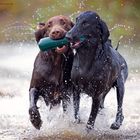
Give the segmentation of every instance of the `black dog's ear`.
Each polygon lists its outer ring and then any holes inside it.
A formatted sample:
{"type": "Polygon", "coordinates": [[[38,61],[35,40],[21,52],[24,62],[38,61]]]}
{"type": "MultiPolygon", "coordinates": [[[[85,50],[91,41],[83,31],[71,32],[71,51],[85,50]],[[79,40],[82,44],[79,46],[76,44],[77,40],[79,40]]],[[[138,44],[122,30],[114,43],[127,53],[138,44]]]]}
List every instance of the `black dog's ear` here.
{"type": "Polygon", "coordinates": [[[108,28],[106,24],[103,20],[99,19],[99,23],[101,28],[102,40],[104,44],[106,41],[107,41],[110,34],[108,28]]]}

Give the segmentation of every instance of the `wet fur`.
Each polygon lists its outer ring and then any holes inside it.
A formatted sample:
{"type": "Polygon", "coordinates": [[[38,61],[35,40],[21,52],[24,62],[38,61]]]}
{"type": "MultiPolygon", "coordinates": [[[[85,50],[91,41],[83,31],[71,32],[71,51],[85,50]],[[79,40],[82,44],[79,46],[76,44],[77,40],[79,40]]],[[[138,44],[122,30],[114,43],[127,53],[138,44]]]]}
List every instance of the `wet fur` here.
{"type": "MultiPolygon", "coordinates": [[[[71,83],[70,78],[70,74],[72,66],[73,58],[73,53],[71,49],[72,48],[65,47],[63,50],[58,52],[57,49],[55,49],[47,51],[42,52],[42,51],[39,52],[35,60],[34,65],[31,81],[29,91],[30,105],[29,110],[30,120],[33,125],[36,129],[40,129],[42,122],[38,107],[37,106],[37,102],[40,96],[42,96],[47,106],[50,105],[50,108],[58,104],[60,104],[62,98],[63,99],[63,103],[64,109],[65,111],[65,104],[66,100],[63,95],[67,95],[68,88],[70,87],[71,83]]],[[[50,18],[41,29],[39,28],[35,33],[36,40],[38,43],[40,39],[44,37],[49,37],[53,39],[62,38],[65,36],[66,32],[72,28],[73,24],[67,17],[63,16],[57,16],[50,18]]]]}
{"type": "Polygon", "coordinates": [[[88,131],[93,128],[98,111],[101,106],[102,109],[105,97],[112,87],[116,87],[117,95],[117,100],[118,106],[115,121],[111,126],[112,129],[119,129],[124,119],[122,106],[123,102],[124,90],[124,84],[127,78],[128,74],[128,70],[126,62],[122,56],[113,48],[109,39],[108,40],[109,35],[109,31],[107,26],[105,22],[101,19],[97,13],[92,11],[87,11],[82,13],[77,17],[75,26],[65,35],[72,43],[74,48],[74,43],[79,40],[80,36],[84,36],[86,38],[84,42],[83,41],[80,45],[74,49],[76,49],[76,53],[74,57],[73,68],[72,66],[71,76],[73,84],[74,94],[74,98],[75,116],[79,117],[79,110],[80,94],[82,90],[87,94],[92,97],[92,105],[90,115],[86,127],[88,131]]]}

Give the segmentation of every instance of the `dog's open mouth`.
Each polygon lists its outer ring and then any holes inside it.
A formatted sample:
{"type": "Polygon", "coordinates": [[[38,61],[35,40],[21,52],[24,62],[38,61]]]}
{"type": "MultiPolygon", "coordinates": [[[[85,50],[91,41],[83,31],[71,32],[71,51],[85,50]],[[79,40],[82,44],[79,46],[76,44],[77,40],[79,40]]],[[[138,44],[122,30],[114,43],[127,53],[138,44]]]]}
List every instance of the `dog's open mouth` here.
{"type": "Polygon", "coordinates": [[[71,43],[71,48],[76,49],[85,44],[86,40],[84,37],[79,37],[81,38],[76,38],[76,40],[70,40],[69,38],[69,40],[71,43]]]}
{"type": "Polygon", "coordinates": [[[79,47],[81,43],[80,39],[79,41],[73,42],[71,44],[71,48],[75,49],[79,47]]]}
{"type": "Polygon", "coordinates": [[[85,44],[85,40],[77,40],[79,41],[71,42],[71,48],[75,49],[79,48],[79,47],[84,45],[85,44]]]}

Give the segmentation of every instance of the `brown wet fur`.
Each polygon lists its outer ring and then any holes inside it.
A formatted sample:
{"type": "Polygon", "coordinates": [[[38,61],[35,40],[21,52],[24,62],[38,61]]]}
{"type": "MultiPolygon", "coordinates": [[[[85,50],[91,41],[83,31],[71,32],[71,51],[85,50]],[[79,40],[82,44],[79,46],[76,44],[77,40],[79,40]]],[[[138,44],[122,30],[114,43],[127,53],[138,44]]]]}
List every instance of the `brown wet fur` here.
{"type": "MultiPolygon", "coordinates": [[[[57,52],[57,49],[53,49],[48,51],[40,51],[37,56],[34,63],[34,67],[31,80],[30,87],[29,91],[30,91],[29,95],[30,99],[30,110],[29,108],[30,119],[33,125],[38,129],[40,129],[41,125],[40,126],[41,121],[40,120],[40,116],[38,115],[39,116],[34,117],[34,115],[38,114],[37,101],[38,101],[39,95],[43,97],[46,104],[46,105],[50,105],[50,109],[51,107],[56,105],[59,104],[62,98],[62,94],[61,94],[63,90],[67,91],[68,86],[69,88],[70,82],[70,74],[72,66],[73,58],[73,53],[71,49],[67,46],[63,46],[61,50],[61,47],[57,52]],[[33,123],[39,121],[40,123],[33,123]]],[[[72,28],[73,24],[69,18],[64,16],[57,16],[50,18],[45,24],[43,28],[41,23],[41,29],[40,26],[37,26],[37,30],[35,33],[35,38],[38,43],[40,39],[44,37],[49,37],[52,39],[58,39],[63,38],[68,31],[72,28]]]]}

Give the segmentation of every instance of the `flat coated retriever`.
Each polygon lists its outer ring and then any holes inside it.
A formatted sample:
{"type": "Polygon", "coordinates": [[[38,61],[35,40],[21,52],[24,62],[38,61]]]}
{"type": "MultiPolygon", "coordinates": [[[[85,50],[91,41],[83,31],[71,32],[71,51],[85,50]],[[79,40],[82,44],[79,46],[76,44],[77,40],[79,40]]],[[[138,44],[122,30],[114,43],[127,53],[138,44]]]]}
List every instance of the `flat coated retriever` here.
{"type": "MultiPolygon", "coordinates": [[[[70,87],[71,83],[70,75],[71,73],[73,58],[73,53],[71,48],[67,46],[62,46],[61,48],[53,49],[48,51],[44,51],[44,52],[40,51],[37,56],[34,63],[34,67],[31,80],[29,92],[30,105],[29,110],[30,120],[33,125],[36,129],[40,129],[42,122],[40,114],[37,106],[37,102],[40,96],[42,96],[47,106],[50,105],[50,108],[60,103],[62,98],[63,100],[63,108],[65,112],[66,110],[67,104],[66,104],[68,92],[68,88],[70,87]]],[[[44,24],[45,23],[40,23],[37,27],[38,30],[35,33],[36,41],[38,42],[41,38],[50,36],[49,37],[53,39],[59,39],[64,37],[67,32],[68,31],[72,28],[73,24],[70,19],[64,16],[56,16],[51,18],[44,24]]]]}
{"type": "Polygon", "coordinates": [[[80,93],[82,89],[85,93],[92,97],[92,106],[90,115],[86,127],[88,131],[93,128],[98,111],[99,107],[103,107],[104,98],[109,91],[112,87],[116,87],[117,93],[117,101],[118,105],[116,117],[115,122],[111,126],[112,129],[119,129],[124,119],[122,106],[123,102],[124,90],[124,84],[127,78],[128,74],[128,70],[127,65],[123,57],[113,48],[109,39],[108,40],[109,35],[109,31],[107,26],[103,20],[99,16],[96,12],[91,11],[87,11],[80,14],[76,19],[76,23],[72,29],[65,36],[70,40],[72,44],[72,48],[76,50],[72,69],[71,74],[72,81],[74,84],[75,89],[74,92],[76,102],[74,103],[75,111],[75,116],[78,116],[79,112],[80,93]],[[84,41],[80,41],[80,37],[85,37],[84,41]]]}

